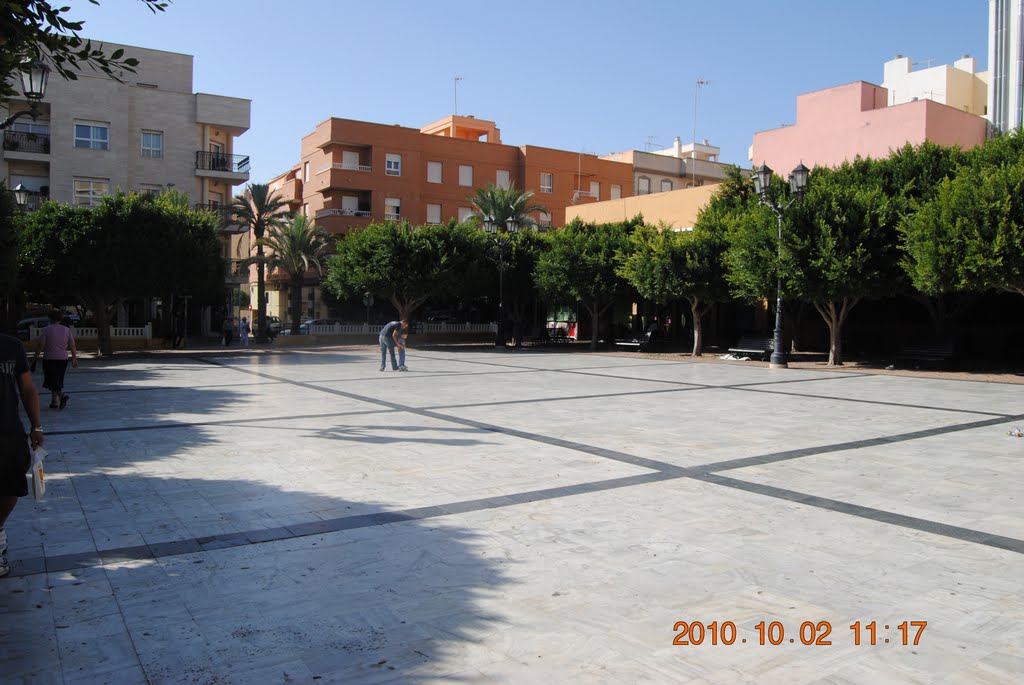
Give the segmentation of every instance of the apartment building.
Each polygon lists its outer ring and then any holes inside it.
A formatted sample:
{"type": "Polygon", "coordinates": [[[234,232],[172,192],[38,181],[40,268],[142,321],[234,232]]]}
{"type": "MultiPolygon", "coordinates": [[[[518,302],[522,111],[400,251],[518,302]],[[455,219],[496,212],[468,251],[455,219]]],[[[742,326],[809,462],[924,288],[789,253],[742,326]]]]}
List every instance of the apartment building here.
{"type": "Polygon", "coordinates": [[[516,146],[503,144],[496,123],[469,116],[449,116],[418,129],[337,118],[327,119],[302,139],[300,164],[269,182],[294,208],[312,217],[330,233],[343,233],[376,221],[405,220],[415,224],[438,224],[453,218],[462,222],[473,213],[468,197],[489,183],[505,188],[511,184],[535,193],[533,200],[548,210],[534,217],[541,226],[563,225],[566,206],[632,195],[632,167],[587,154],[528,145],[516,146]]]}
{"type": "MultiPolygon", "coordinates": [[[[108,54],[122,47],[126,55],[139,59],[137,73],[121,72],[122,83],[85,68],[74,82],[51,76],[37,120],[24,116],[4,131],[0,171],[12,188],[20,184],[31,191],[29,211],[45,198],[80,206],[96,205],[102,196],[116,191],[157,192],[170,188],[186,194],[194,204],[222,208],[230,206],[234,187],[249,180],[249,158],[236,152],[235,139],[249,129],[251,100],[193,92],[193,56],[107,42],[103,47],[108,54]]],[[[232,223],[230,215],[221,209],[224,256],[232,260],[245,251],[248,235],[232,223]]],[[[247,279],[247,271],[232,267],[225,276],[226,289],[235,289],[247,279]]],[[[14,99],[7,103],[11,113],[28,108],[28,103],[14,99]]]]}
{"type": "Polygon", "coordinates": [[[728,165],[720,162],[720,148],[709,144],[706,139],[701,143],[683,144],[677,136],[672,147],[660,150],[648,151],[631,150],[606,156],[601,159],[629,164],[633,167],[633,195],[639,196],[719,183],[725,178],[728,165]]]}
{"type": "Polygon", "coordinates": [[[801,95],[797,98],[797,124],[755,133],[749,155],[755,167],[765,163],[784,177],[801,162],[807,166],[835,166],[858,157],[884,158],[907,143],[915,145],[925,141],[968,149],[983,142],[987,137],[988,122],[981,116],[929,99],[919,99],[890,106],[888,89],[858,80],[852,83],[801,95]]]}
{"type": "Polygon", "coordinates": [[[928,99],[983,118],[988,113],[987,100],[989,88],[989,72],[978,72],[975,58],[965,54],[951,65],[941,65],[916,69],[910,57],[898,55],[883,65],[883,80],[880,86],[888,91],[887,105],[891,106],[928,99]]]}

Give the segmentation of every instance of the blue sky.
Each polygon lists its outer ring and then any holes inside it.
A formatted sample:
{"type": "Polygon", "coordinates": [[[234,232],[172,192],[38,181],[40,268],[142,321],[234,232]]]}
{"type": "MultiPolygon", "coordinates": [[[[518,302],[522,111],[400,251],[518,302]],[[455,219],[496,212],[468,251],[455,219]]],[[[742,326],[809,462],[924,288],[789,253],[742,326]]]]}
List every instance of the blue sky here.
{"type": "Polygon", "coordinates": [[[881,83],[883,62],[901,53],[924,66],[951,63],[965,52],[977,57],[979,69],[987,68],[987,1],[978,0],[652,0],[638,5],[602,0],[528,0],[500,3],[459,0],[378,0],[374,2],[343,0],[175,0],[165,13],[153,15],[138,1],[102,0],[99,7],[77,0],[68,16],[87,21],[82,34],[91,38],[195,55],[194,90],[252,99],[252,127],[238,142],[235,151],[252,157],[252,182],[264,181],[298,161],[300,138],[329,116],[417,127],[453,113],[453,77],[458,73],[458,112],[496,121],[506,144],[528,144],[600,154],[645,147],[648,140],[667,148],[678,135],[687,143],[693,136],[695,83],[699,77],[711,82],[700,94],[696,136],[722,148],[722,160],[744,165],[753,132],[793,122],[797,94],[858,80],[881,83]]]}

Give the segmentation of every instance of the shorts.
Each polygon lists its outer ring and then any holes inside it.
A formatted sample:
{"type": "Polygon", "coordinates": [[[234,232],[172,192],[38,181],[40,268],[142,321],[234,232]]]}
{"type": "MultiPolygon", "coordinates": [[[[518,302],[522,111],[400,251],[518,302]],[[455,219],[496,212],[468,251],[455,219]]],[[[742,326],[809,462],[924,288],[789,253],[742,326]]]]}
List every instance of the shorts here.
{"type": "Polygon", "coordinates": [[[26,476],[30,466],[31,458],[31,453],[27,437],[23,434],[13,433],[14,434],[1,433],[0,438],[0,496],[9,497],[9,496],[22,497],[28,495],[28,486],[26,476]]]}
{"type": "Polygon", "coordinates": [[[68,360],[51,360],[43,359],[43,364],[44,378],[43,387],[53,392],[60,393],[63,389],[65,376],[68,365],[68,360]]]}

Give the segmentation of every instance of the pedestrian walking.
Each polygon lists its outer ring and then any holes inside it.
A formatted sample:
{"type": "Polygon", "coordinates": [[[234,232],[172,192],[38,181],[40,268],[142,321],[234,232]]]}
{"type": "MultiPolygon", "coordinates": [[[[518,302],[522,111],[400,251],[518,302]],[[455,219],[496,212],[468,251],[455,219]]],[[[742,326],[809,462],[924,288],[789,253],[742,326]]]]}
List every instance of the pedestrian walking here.
{"type": "Polygon", "coordinates": [[[239,327],[239,339],[242,347],[249,347],[250,326],[246,318],[247,317],[242,317],[239,327]]]}
{"type": "Polygon", "coordinates": [[[223,321],[222,326],[222,330],[224,346],[230,346],[233,336],[234,328],[233,321],[233,317],[229,316],[226,316],[223,321]]]}
{"type": "Polygon", "coordinates": [[[33,382],[25,350],[20,340],[0,333],[0,577],[5,576],[10,572],[8,557],[8,542],[5,527],[6,521],[17,505],[18,499],[28,494],[26,474],[29,468],[31,459],[30,447],[41,447],[45,441],[40,420],[38,393],[33,382]],[[24,427],[19,414],[19,397],[32,426],[27,440],[24,427]]]}
{"type": "Polygon", "coordinates": [[[395,351],[401,332],[408,328],[408,321],[403,319],[399,321],[392,321],[388,323],[380,330],[379,337],[379,341],[381,352],[381,359],[380,372],[385,370],[389,353],[392,370],[399,371],[399,367],[396,357],[395,351]]]}
{"type": "Polygon", "coordinates": [[[51,392],[50,408],[64,409],[69,401],[69,395],[63,391],[66,371],[68,366],[68,355],[70,351],[72,368],[78,366],[76,345],[73,334],[70,328],[62,324],[64,313],[57,309],[52,309],[48,315],[50,324],[42,329],[36,341],[36,348],[32,363],[33,371],[38,358],[42,352],[44,377],[43,387],[51,392]]]}

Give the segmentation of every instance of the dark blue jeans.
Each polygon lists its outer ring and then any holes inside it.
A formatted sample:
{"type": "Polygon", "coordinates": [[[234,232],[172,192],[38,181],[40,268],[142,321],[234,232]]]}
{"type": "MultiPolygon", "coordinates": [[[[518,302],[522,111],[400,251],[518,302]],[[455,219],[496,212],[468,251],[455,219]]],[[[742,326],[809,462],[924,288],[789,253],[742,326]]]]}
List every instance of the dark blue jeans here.
{"type": "Polygon", "coordinates": [[[392,369],[397,371],[398,367],[398,364],[395,353],[395,344],[393,339],[389,337],[381,337],[379,340],[381,351],[381,368],[386,367],[387,358],[389,352],[392,369]]]}

